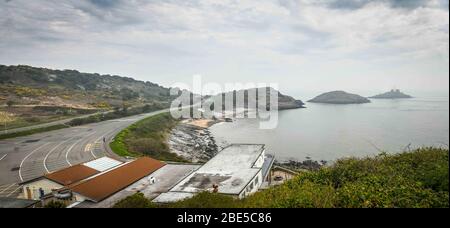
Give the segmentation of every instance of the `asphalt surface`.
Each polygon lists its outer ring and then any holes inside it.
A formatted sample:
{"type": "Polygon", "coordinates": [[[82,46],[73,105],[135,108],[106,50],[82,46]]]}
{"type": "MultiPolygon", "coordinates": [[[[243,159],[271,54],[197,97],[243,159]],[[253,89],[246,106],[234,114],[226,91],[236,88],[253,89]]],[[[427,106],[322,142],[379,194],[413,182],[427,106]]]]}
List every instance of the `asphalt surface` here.
{"type": "Polygon", "coordinates": [[[168,111],[166,110],[159,111],[141,115],[76,127],[64,129],[17,138],[4,140],[0,140],[0,197],[14,197],[20,190],[19,184],[24,181],[33,179],[54,171],[92,160],[106,155],[113,156],[110,151],[108,144],[118,132],[138,121],[147,117],[168,111]]]}

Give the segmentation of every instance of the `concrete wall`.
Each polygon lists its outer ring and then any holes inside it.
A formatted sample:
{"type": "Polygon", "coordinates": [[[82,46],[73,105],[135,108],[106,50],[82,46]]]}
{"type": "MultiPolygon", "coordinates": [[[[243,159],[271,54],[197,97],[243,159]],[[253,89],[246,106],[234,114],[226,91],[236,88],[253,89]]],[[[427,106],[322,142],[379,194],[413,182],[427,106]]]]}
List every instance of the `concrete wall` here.
{"type": "Polygon", "coordinates": [[[265,160],[265,150],[257,160],[252,168],[262,168],[263,165],[265,160]]]}
{"type": "Polygon", "coordinates": [[[63,186],[47,179],[42,179],[23,185],[23,194],[20,198],[27,199],[40,200],[40,196],[39,189],[41,188],[43,189],[45,194],[53,193],[52,192],[52,190],[54,190],[62,188],[63,186]]]}
{"type": "Polygon", "coordinates": [[[77,193],[73,193],[74,199],[76,202],[82,202],[87,200],[87,198],[77,193]]]}
{"type": "MultiPolygon", "coordinates": [[[[259,171],[255,177],[250,181],[244,189],[239,195],[238,197],[241,199],[251,195],[255,193],[259,190],[261,186],[264,182],[265,181],[263,175],[262,170],[259,170],[259,171]]],[[[255,165],[251,168],[257,168],[261,169],[263,167],[265,160],[265,151],[263,151],[263,152],[254,164],[255,165]]]]}
{"type": "Polygon", "coordinates": [[[257,192],[264,181],[263,178],[262,170],[260,170],[256,176],[252,179],[240,194],[239,197],[241,199],[249,196],[257,192]]]}

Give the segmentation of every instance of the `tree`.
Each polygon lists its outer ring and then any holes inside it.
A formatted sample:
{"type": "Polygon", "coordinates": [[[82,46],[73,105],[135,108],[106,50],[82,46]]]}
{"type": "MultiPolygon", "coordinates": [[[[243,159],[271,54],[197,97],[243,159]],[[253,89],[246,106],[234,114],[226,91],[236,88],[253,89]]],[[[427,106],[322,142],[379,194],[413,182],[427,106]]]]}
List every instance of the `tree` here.
{"type": "Polygon", "coordinates": [[[14,106],[15,104],[15,102],[11,100],[7,101],[7,106],[10,107],[14,106]]]}
{"type": "Polygon", "coordinates": [[[49,208],[53,209],[57,208],[55,209],[62,208],[66,208],[66,205],[64,203],[57,201],[51,201],[51,202],[47,204],[44,208],[49,208]]]}

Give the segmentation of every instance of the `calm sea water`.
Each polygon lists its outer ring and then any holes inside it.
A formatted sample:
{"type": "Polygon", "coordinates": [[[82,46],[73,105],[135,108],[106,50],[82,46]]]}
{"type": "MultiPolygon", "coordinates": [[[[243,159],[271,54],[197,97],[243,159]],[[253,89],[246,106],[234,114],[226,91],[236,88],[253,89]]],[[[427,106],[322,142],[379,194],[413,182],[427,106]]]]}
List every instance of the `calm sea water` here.
{"type": "Polygon", "coordinates": [[[382,151],[394,153],[423,146],[434,146],[448,148],[449,142],[449,97],[423,97],[421,98],[394,100],[372,100],[371,104],[353,105],[332,105],[307,103],[307,109],[288,110],[280,112],[278,128],[271,130],[260,130],[258,120],[252,119],[238,119],[232,123],[222,123],[212,127],[211,131],[219,142],[236,143],[261,143],[266,144],[268,152],[276,155],[278,160],[287,160],[291,159],[300,160],[308,159],[333,161],[339,158],[354,156],[361,157],[375,155],[382,151]]]}

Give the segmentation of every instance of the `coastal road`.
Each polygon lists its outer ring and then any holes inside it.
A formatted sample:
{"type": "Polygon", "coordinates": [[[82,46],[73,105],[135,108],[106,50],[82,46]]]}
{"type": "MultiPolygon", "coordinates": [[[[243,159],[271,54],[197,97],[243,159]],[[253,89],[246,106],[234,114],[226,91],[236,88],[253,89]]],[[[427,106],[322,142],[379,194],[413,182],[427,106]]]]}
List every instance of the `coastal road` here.
{"type": "MultiPolygon", "coordinates": [[[[15,133],[32,130],[36,129],[49,127],[59,125],[64,125],[69,124],[72,120],[81,118],[85,118],[101,114],[106,114],[114,112],[114,110],[109,110],[111,111],[98,112],[90,114],[73,117],[69,118],[65,118],[60,120],[55,121],[46,123],[24,127],[18,128],[9,129],[0,131],[0,135],[7,134],[15,133]]],[[[18,107],[34,107],[37,105],[18,105],[20,106],[15,106],[18,107]]],[[[143,106],[141,104],[137,106],[130,107],[133,108],[138,108],[143,106]]],[[[50,107],[54,107],[52,106],[47,106],[50,107]]]]}
{"type": "Polygon", "coordinates": [[[108,151],[107,144],[120,131],[134,123],[147,117],[159,114],[169,110],[162,110],[160,111],[119,119],[106,121],[98,123],[64,129],[17,138],[4,140],[0,140],[0,197],[13,197],[17,195],[20,190],[18,184],[24,181],[30,180],[60,169],[89,161],[106,155],[115,156],[108,151]],[[102,142],[104,137],[106,139],[106,143],[102,142]]]}

